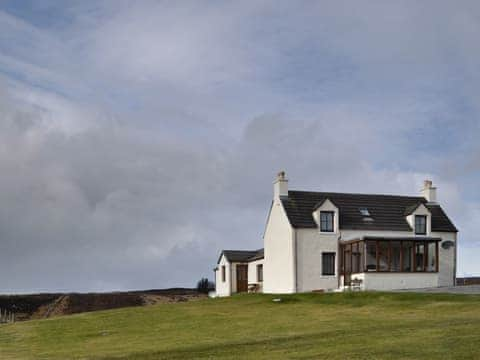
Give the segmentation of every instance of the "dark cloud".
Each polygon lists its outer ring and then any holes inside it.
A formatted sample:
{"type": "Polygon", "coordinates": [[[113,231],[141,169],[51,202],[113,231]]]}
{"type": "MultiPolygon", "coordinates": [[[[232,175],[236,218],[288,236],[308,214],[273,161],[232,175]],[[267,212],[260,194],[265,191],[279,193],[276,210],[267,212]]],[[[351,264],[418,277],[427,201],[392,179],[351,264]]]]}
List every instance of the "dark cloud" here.
{"type": "Polygon", "coordinates": [[[361,6],[339,3],[228,3],[200,6],[195,3],[107,2],[51,4],[62,20],[57,22],[44,16],[49,7],[25,13],[18,7],[0,13],[0,36],[0,237],[0,291],[71,290],[99,290],[193,285],[200,276],[210,275],[220,248],[259,248],[262,244],[261,238],[272,193],[272,180],[277,170],[286,169],[293,189],[414,193],[426,176],[439,185],[439,197],[461,230],[460,272],[479,273],[478,265],[466,253],[480,247],[474,236],[480,210],[477,183],[479,93],[478,8],[474,2],[461,7],[444,4],[427,7],[413,3],[361,6]]]}

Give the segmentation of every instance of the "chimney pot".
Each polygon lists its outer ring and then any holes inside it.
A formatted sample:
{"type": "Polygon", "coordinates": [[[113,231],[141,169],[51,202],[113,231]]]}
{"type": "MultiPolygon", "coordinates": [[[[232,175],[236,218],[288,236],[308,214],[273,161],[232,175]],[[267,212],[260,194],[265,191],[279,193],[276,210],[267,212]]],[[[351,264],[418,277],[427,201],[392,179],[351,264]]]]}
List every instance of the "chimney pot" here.
{"type": "Polygon", "coordinates": [[[279,172],[278,172],[276,180],[274,182],[274,199],[277,200],[288,197],[288,178],[287,180],[285,171],[281,171],[279,172]]]}
{"type": "Polygon", "coordinates": [[[430,180],[424,180],[424,187],[421,192],[422,192],[422,196],[429,202],[427,203],[436,203],[437,199],[436,191],[436,187],[433,187],[433,182],[430,180]]]}

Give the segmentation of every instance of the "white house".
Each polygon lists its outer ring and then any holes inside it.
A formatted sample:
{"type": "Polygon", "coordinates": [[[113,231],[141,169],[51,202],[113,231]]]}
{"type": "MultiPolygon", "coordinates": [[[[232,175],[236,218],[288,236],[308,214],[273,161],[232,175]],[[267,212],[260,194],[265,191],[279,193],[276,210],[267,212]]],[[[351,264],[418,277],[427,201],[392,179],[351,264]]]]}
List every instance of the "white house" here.
{"type": "Polygon", "coordinates": [[[386,290],[448,286],[455,285],[457,237],[458,231],[437,202],[436,189],[429,180],[425,181],[421,196],[403,196],[296,191],[288,190],[288,181],[281,171],[274,183],[274,197],[270,208],[264,235],[264,249],[253,251],[225,250],[221,252],[215,271],[216,291],[217,296],[227,296],[237,292],[260,291],[267,293],[288,293],[345,289],[353,286],[366,290],[386,290]]]}

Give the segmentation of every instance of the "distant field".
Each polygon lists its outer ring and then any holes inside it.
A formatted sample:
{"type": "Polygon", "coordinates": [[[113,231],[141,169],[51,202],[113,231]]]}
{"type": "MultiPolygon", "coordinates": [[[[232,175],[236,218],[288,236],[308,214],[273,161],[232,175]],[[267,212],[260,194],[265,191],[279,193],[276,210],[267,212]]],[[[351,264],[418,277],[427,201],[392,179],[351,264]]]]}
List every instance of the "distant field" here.
{"type": "Polygon", "coordinates": [[[0,326],[0,359],[199,359],[203,358],[302,359],[480,359],[480,295],[455,295],[400,293],[362,293],[281,295],[282,303],[272,302],[274,295],[241,295],[228,298],[120,309],[39,320],[0,326]]]}

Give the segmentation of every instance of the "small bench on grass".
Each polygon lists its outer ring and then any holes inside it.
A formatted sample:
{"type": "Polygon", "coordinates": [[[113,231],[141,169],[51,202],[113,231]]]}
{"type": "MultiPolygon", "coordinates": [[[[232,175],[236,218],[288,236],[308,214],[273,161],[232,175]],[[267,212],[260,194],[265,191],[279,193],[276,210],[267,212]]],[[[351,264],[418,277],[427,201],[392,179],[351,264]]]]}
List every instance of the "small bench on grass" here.
{"type": "Polygon", "coordinates": [[[353,290],[360,291],[362,287],[363,280],[362,279],[354,278],[350,280],[350,289],[353,290]]]}
{"type": "Polygon", "coordinates": [[[248,285],[248,292],[251,293],[256,293],[260,292],[260,285],[257,283],[253,283],[248,285]]]}

